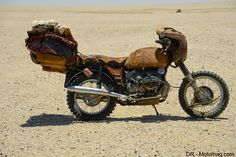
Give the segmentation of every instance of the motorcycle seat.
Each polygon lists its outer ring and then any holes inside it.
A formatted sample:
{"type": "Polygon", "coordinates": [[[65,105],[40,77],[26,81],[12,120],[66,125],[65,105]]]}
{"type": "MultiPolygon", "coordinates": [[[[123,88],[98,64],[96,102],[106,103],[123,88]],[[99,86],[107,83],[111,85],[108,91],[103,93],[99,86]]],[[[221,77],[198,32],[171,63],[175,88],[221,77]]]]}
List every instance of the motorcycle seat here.
{"type": "Polygon", "coordinates": [[[109,66],[114,68],[118,68],[124,66],[126,61],[127,57],[113,57],[102,55],[91,55],[88,57],[94,58],[109,66]]]}

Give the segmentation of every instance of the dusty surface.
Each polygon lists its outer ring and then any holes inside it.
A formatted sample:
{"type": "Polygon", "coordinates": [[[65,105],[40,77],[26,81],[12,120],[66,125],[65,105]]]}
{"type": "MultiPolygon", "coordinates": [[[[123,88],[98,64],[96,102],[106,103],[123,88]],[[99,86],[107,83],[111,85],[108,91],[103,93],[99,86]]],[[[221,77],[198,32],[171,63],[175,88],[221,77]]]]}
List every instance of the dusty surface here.
{"type": "MultiPolygon", "coordinates": [[[[236,4],[208,4],[206,5],[194,5],[174,6],[159,8],[151,8],[132,10],[128,9],[121,11],[117,9],[113,12],[106,9],[102,10],[71,9],[47,11],[43,12],[31,9],[17,10],[6,8],[1,8],[0,19],[0,96],[0,156],[123,156],[165,156],[186,156],[186,152],[233,153],[236,157],[236,104],[236,69],[236,4]],[[231,97],[227,108],[218,120],[190,120],[179,105],[177,97],[178,89],[171,90],[168,100],[157,107],[162,115],[157,117],[151,106],[141,107],[125,107],[117,106],[111,117],[104,121],[85,123],[78,122],[74,120],[66,105],[63,87],[64,75],[43,72],[40,66],[33,64],[29,58],[28,52],[24,46],[24,40],[26,36],[26,31],[30,29],[32,20],[52,18],[70,27],[79,44],[79,50],[86,54],[98,53],[116,56],[125,55],[138,48],[157,45],[153,42],[157,37],[154,32],[157,25],[164,25],[171,26],[186,34],[189,44],[189,53],[186,63],[191,71],[204,70],[214,71],[223,77],[229,86],[231,97]],[[179,14],[175,13],[176,8],[183,8],[183,12],[179,14]]],[[[169,69],[168,79],[172,85],[180,85],[182,76],[178,69],[169,69]]]]}

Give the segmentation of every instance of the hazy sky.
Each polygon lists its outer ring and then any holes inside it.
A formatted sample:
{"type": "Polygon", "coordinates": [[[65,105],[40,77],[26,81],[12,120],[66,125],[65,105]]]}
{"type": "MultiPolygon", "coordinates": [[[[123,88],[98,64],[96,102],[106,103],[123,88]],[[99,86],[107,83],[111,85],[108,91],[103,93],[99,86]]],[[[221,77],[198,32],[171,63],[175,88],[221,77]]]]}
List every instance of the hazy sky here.
{"type": "Polygon", "coordinates": [[[75,6],[82,5],[127,5],[125,4],[141,5],[161,4],[172,3],[183,3],[190,2],[188,3],[195,2],[200,2],[215,1],[213,0],[0,0],[0,4],[15,5],[67,5],[72,6],[77,5],[75,6]]]}

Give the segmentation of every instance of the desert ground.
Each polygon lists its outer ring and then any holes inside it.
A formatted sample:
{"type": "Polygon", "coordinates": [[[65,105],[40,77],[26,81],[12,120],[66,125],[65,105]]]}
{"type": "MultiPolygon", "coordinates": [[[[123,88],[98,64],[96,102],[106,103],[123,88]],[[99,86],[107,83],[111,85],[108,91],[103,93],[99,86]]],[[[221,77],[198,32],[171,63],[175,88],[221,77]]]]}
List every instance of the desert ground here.
{"type": "MultiPolygon", "coordinates": [[[[58,7],[7,7],[1,6],[0,11],[0,100],[0,156],[54,156],[105,157],[115,156],[124,157],[147,157],[158,156],[167,157],[188,156],[192,151],[197,157],[199,152],[210,153],[220,153],[224,156],[236,156],[236,69],[236,3],[227,1],[218,3],[168,5],[145,7],[115,7],[111,8],[81,7],[62,8],[58,7]],[[157,46],[154,41],[158,38],[155,32],[156,26],[171,26],[184,33],[188,41],[188,58],[185,63],[191,71],[206,70],[212,71],[220,75],[226,82],[230,91],[230,100],[227,108],[217,119],[195,120],[190,118],[182,109],[178,101],[178,89],[172,89],[166,102],[158,105],[157,109],[161,115],[156,116],[152,106],[124,107],[118,105],[110,117],[103,121],[89,122],[76,121],[66,106],[66,92],[63,85],[65,76],[61,74],[44,72],[39,65],[34,64],[30,59],[29,54],[24,41],[27,36],[27,31],[31,29],[31,22],[35,19],[55,19],[62,25],[66,25],[70,27],[73,35],[78,42],[79,51],[85,54],[101,54],[113,56],[125,56],[134,50],[142,47],[157,46]],[[182,8],[182,13],[175,13],[178,8],[182,8]]],[[[167,78],[172,86],[180,86],[183,76],[179,69],[170,68],[167,78]]]]}

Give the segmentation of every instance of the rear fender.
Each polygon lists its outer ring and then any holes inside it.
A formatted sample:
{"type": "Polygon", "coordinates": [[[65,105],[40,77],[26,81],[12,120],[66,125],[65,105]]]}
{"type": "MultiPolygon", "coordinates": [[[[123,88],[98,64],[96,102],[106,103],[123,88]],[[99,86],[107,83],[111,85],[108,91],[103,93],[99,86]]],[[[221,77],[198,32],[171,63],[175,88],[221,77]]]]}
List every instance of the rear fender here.
{"type": "MultiPolygon", "coordinates": [[[[80,75],[84,75],[84,74],[83,70],[79,69],[81,70],[78,70],[67,72],[65,81],[64,86],[66,87],[70,85],[72,81],[80,75]]],[[[107,73],[106,71],[103,71],[102,75],[104,75],[110,79],[111,81],[112,79],[113,84],[116,85],[117,85],[116,81],[108,74],[107,73]]],[[[98,70],[93,69],[89,69],[95,74],[98,73],[98,70]]]]}
{"type": "Polygon", "coordinates": [[[66,73],[66,79],[65,77],[64,87],[66,87],[71,84],[72,81],[77,77],[82,74],[83,74],[83,71],[81,70],[77,70],[73,71],[70,71],[66,73]]]}

